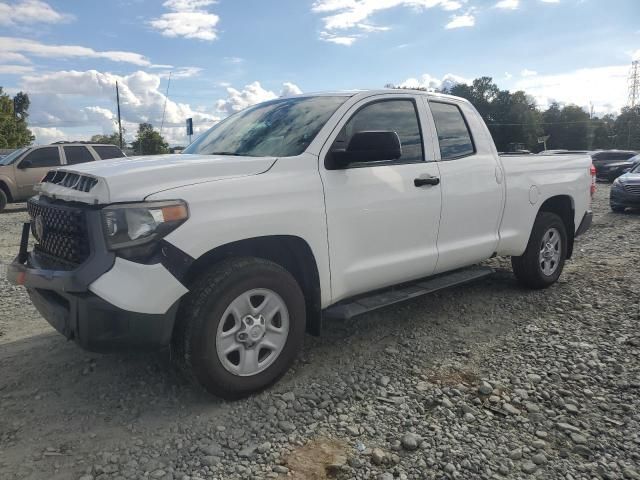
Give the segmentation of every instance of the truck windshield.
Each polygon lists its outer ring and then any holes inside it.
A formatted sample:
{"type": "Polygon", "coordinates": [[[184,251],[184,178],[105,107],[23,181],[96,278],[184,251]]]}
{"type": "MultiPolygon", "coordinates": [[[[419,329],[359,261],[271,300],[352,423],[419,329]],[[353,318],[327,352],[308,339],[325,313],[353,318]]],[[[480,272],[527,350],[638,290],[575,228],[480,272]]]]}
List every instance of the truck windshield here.
{"type": "Polygon", "coordinates": [[[27,150],[28,150],[28,146],[14,151],[9,154],[5,157],[1,159],[0,160],[0,165],[9,165],[15,161],[18,157],[27,150]]]}
{"type": "Polygon", "coordinates": [[[348,96],[317,96],[315,97],[299,97],[273,100],[248,108],[225,119],[203,134],[182,152],[186,154],[210,154],[242,156],[268,156],[279,157],[296,156],[302,154],[334,112],[347,100],[348,96]]]}

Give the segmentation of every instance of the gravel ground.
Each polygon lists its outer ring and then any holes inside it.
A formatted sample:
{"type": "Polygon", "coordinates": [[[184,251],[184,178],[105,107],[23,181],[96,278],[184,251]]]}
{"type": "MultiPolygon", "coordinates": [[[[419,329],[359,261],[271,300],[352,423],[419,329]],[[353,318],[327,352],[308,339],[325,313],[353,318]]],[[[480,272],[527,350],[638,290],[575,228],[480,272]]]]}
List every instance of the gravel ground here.
{"type": "MultiPolygon", "coordinates": [[[[546,291],[525,291],[515,283],[508,260],[491,260],[498,272],[487,280],[439,293],[345,323],[330,322],[322,339],[307,337],[305,352],[290,373],[271,390],[242,401],[225,403],[184,382],[172,369],[168,353],[105,355],[87,354],[57,334],[37,315],[23,291],[0,281],[0,476],[4,479],[89,479],[322,478],[402,479],[407,478],[469,479],[488,478],[640,479],[640,346],[639,319],[640,213],[613,214],[608,211],[608,186],[601,185],[594,206],[596,217],[593,227],[581,240],[559,283],[546,291]]],[[[0,214],[0,260],[7,262],[15,255],[23,211],[0,214]]]]}

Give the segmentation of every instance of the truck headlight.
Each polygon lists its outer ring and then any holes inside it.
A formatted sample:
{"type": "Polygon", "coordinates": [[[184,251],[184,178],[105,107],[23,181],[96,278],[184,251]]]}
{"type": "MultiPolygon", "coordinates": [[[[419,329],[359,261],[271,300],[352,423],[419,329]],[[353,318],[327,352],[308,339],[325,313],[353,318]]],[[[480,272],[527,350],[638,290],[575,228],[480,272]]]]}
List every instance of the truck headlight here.
{"type": "Polygon", "coordinates": [[[139,246],[161,239],[186,221],[189,216],[187,205],[184,201],[165,201],[161,202],[145,202],[129,204],[118,204],[107,207],[102,210],[103,224],[107,245],[110,250],[115,250],[139,246]]]}
{"type": "Polygon", "coordinates": [[[613,183],[612,186],[613,189],[622,189],[623,187],[622,182],[621,184],[620,178],[616,178],[613,183]]]}

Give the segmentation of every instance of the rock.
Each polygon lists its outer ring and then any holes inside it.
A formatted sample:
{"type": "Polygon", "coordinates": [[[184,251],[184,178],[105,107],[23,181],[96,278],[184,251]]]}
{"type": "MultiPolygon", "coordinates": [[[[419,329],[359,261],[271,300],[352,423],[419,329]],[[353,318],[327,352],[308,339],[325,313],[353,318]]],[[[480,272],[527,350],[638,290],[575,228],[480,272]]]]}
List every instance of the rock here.
{"type": "Polygon", "coordinates": [[[532,445],[533,448],[537,450],[541,450],[545,448],[546,446],[546,442],[543,440],[534,440],[531,445],[532,445]]]}
{"type": "Polygon", "coordinates": [[[537,470],[537,466],[532,462],[530,461],[526,461],[528,462],[523,463],[521,467],[522,472],[526,474],[532,474],[537,470]]]}
{"type": "Polygon", "coordinates": [[[282,400],[289,403],[289,402],[293,402],[295,399],[295,394],[292,392],[285,392],[281,397],[282,400]]]}
{"type": "Polygon", "coordinates": [[[250,445],[246,447],[239,451],[238,456],[242,458],[249,458],[253,457],[256,453],[258,446],[256,445],[250,445]]]}
{"type": "Polygon", "coordinates": [[[444,468],[444,471],[447,473],[451,474],[455,472],[456,470],[455,465],[454,467],[453,463],[447,463],[444,468]]]}
{"type": "Polygon", "coordinates": [[[420,437],[412,433],[407,433],[402,437],[401,442],[402,447],[406,450],[411,451],[416,450],[420,443],[420,437]]]}
{"type": "Polygon", "coordinates": [[[565,409],[570,413],[575,414],[579,413],[579,410],[577,406],[573,404],[569,403],[565,404],[565,409]]]}
{"type": "Polygon", "coordinates": [[[521,413],[521,411],[515,407],[508,403],[505,403],[502,408],[503,408],[503,410],[513,415],[520,415],[521,413]]]}
{"type": "Polygon", "coordinates": [[[487,382],[485,381],[484,380],[478,388],[478,392],[483,395],[490,395],[493,391],[493,387],[487,382]]]}
{"type": "Polygon", "coordinates": [[[542,377],[540,375],[536,374],[528,374],[527,377],[528,380],[532,383],[536,384],[541,382],[542,381],[542,377]]]}
{"type": "Polygon", "coordinates": [[[471,413],[465,413],[463,417],[466,422],[471,422],[475,421],[475,416],[471,413]]]}
{"type": "Polygon", "coordinates": [[[381,474],[377,477],[377,480],[395,480],[393,474],[386,472],[381,474]]]}
{"type": "Polygon", "coordinates": [[[269,442],[262,442],[257,448],[258,453],[263,454],[267,452],[271,449],[271,443],[269,442]]]}
{"type": "Polygon", "coordinates": [[[371,453],[371,460],[373,464],[377,465],[381,465],[385,462],[386,458],[386,454],[385,453],[382,449],[378,448],[374,448],[371,453]]]}
{"type": "Polygon", "coordinates": [[[522,458],[523,454],[522,448],[518,448],[511,450],[509,453],[509,458],[512,460],[518,460],[522,458]]]}
{"type": "Polygon", "coordinates": [[[294,424],[292,422],[288,421],[279,421],[278,423],[278,427],[283,431],[286,433],[290,433],[294,431],[296,428],[294,424]]]}
{"type": "Polygon", "coordinates": [[[381,376],[378,380],[378,384],[383,387],[384,387],[388,386],[391,380],[390,377],[386,376],[381,376]]]}
{"type": "Polygon", "coordinates": [[[360,435],[360,428],[357,426],[352,425],[348,425],[346,428],[347,432],[352,436],[356,436],[360,435]]]}
{"type": "Polygon", "coordinates": [[[585,436],[578,433],[572,432],[570,436],[573,442],[577,444],[586,444],[588,441],[586,437],[585,436]]]}
{"type": "Polygon", "coordinates": [[[538,465],[542,465],[546,463],[547,459],[544,453],[537,453],[531,457],[531,461],[535,464],[538,465]]]}
{"type": "Polygon", "coordinates": [[[445,396],[446,397],[443,397],[441,401],[442,405],[443,406],[447,408],[452,409],[454,408],[454,404],[445,396]]]}
{"type": "Polygon", "coordinates": [[[217,456],[221,454],[222,450],[219,444],[217,443],[212,443],[202,447],[200,447],[200,449],[204,454],[213,456],[217,456]]]}
{"type": "Polygon", "coordinates": [[[578,444],[580,445],[576,445],[573,449],[573,452],[586,458],[587,458],[591,457],[592,453],[590,449],[584,445],[578,444]]]}
{"type": "Polygon", "coordinates": [[[205,465],[210,466],[208,467],[213,467],[219,464],[220,464],[220,458],[216,456],[208,455],[201,457],[201,462],[205,465]]]}

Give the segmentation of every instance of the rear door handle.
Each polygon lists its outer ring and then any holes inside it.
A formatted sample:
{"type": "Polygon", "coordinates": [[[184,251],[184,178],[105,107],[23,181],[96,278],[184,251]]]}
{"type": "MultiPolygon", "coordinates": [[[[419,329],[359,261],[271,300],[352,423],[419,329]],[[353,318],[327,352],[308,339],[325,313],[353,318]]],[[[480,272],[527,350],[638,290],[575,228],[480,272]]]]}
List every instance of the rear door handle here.
{"type": "Polygon", "coordinates": [[[427,176],[425,177],[421,177],[414,179],[414,184],[416,187],[429,186],[434,186],[439,184],[440,182],[440,178],[433,176],[427,176]]]}

